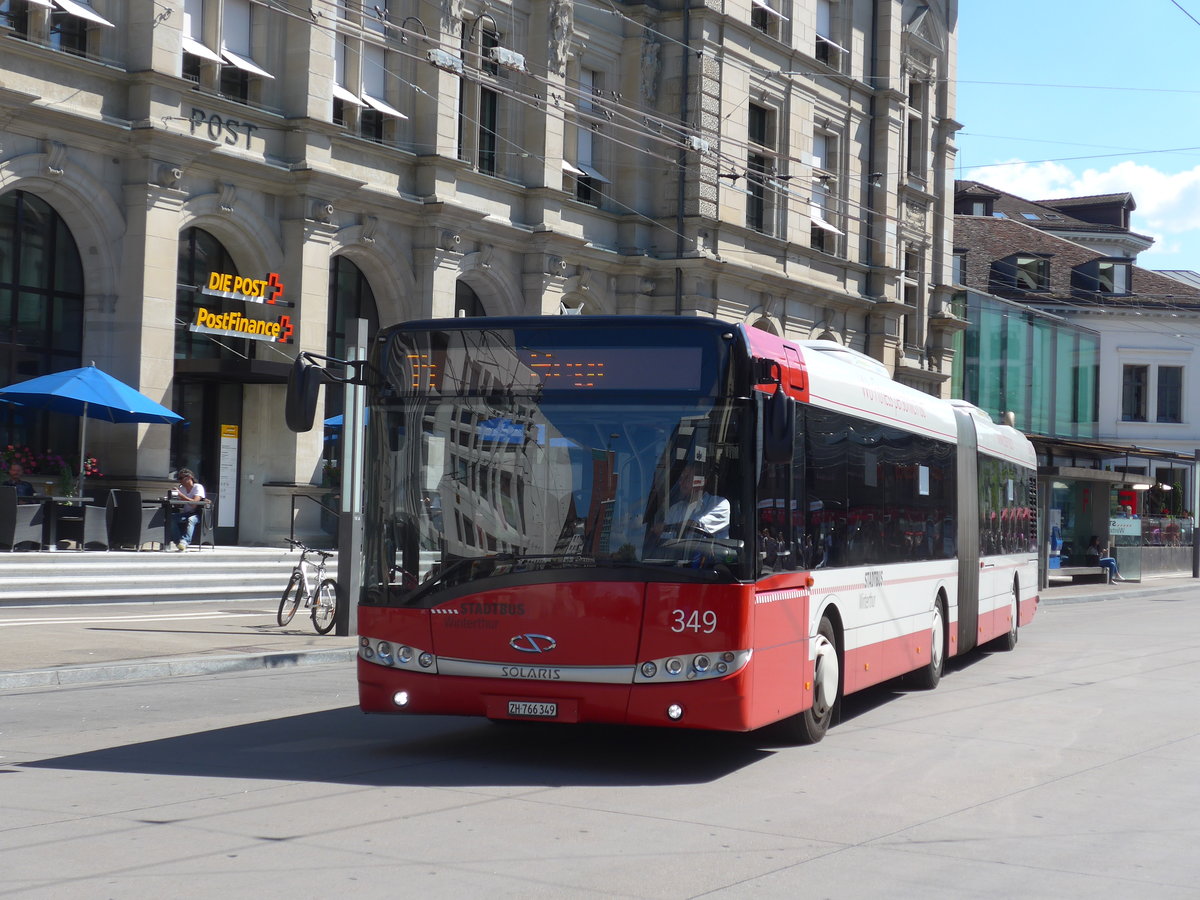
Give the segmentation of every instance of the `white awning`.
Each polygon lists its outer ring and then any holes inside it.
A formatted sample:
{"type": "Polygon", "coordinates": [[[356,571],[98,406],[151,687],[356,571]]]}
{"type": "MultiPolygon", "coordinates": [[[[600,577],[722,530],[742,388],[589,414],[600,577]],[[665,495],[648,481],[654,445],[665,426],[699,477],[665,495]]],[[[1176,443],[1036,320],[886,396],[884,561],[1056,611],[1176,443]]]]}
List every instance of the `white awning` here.
{"type": "Polygon", "coordinates": [[[371,108],[383,114],[402,119],[407,120],[409,117],[385,102],[364,92],[362,99],[365,104],[371,108]]]}
{"type": "Polygon", "coordinates": [[[845,234],[833,225],[824,219],[820,211],[814,208],[811,213],[811,221],[814,226],[823,230],[839,236],[845,234]]]}
{"type": "Polygon", "coordinates": [[[227,63],[246,72],[263,78],[274,79],[272,74],[263,69],[250,59],[242,56],[231,51],[226,47],[222,45],[221,55],[227,63]]]}
{"type": "Polygon", "coordinates": [[[590,165],[582,163],[575,164],[583,171],[583,174],[598,182],[610,185],[611,181],[590,165]]]}
{"type": "Polygon", "coordinates": [[[364,102],[351,92],[335,82],[332,87],[332,92],[334,97],[343,101],[359,107],[365,106],[364,102]]]}
{"type": "Polygon", "coordinates": [[[582,176],[587,174],[582,169],[578,168],[568,161],[564,159],[562,162],[562,169],[570,174],[577,176],[582,176]]]}
{"type": "Polygon", "coordinates": [[[788,21],[787,17],[783,16],[783,14],[772,8],[766,0],[751,0],[753,5],[762,9],[769,14],[778,18],[783,21],[788,21]]]}
{"type": "Polygon", "coordinates": [[[113,24],[98,14],[88,5],[80,0],[54,0],[55,4],[67,13],[106,27],[115,27],[113,24]]]}
{"type": "Polygon", "coordinates": [[[829,38],[819,34],[818,33],[817,38],[826,44],[831,48],[841,53],[849,52],[845,48],[833,41],[829,38]]]}
{"type": "Polygon", "coordinates": [[[219,63],[223,62],[222,57],[202,43],[187,36],[182,36],[182,48],[185,52],[210,61],[219,63]]]}
{"type": "Polygon", "coordinates": [[[48,0],[27,0],[28,3],[32,5],[37,5],[46,8],[52,8],[52,3],[48,0]]]}

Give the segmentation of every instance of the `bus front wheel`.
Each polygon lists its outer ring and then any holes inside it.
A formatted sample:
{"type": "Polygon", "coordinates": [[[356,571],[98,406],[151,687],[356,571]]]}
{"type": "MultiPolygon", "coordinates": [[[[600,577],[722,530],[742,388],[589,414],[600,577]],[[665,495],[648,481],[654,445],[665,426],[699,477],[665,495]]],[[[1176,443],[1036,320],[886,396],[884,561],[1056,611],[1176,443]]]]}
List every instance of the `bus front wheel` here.
{"type": "Polygon", "coordinates": [[[831,723],[841,690],[841,665],[834,626],[828,617],[822,617],[815,642],[812,702],[808,708],[781,723],[788,737],[798,743],[809,744],[818,742],[823,738],[831,723]]]}

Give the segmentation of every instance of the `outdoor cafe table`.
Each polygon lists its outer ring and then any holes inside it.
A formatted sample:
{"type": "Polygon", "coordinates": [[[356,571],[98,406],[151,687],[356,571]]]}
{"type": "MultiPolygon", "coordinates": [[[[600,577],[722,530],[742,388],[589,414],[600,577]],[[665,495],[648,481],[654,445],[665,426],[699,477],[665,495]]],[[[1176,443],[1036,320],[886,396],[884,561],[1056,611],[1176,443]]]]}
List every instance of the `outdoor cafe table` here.
{"type": "MultiPolygon", "coordinates": [[[[43,548],[50,551],[56,551],[58,547],[58,533],[60,521],[81,521],[76,517],[71,515],[71,507],[93,502],[94,498],[90,497],[68,496],[52,496],[35,494],[26,499],[41,502],[43,507],[43,548]]],[[[79,549],[83,549],[81,540],[79,549]]]]}

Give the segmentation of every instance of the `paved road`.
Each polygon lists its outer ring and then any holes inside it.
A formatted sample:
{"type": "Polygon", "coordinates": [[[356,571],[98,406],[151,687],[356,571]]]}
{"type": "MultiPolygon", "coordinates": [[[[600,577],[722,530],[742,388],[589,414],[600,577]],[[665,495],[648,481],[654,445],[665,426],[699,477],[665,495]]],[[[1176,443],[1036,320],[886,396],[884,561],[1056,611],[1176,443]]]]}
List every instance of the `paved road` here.
{"type": "Polygon", "coordinates": [[[1200,823],[1200,590],[1109,594],[1108,602],[1047,603],[1012,654],[975,655],[954,667],[934,693],[906,693],[884,688],[848,702],[845,720],[814,748],[784,748],[763,735],[739,736],[536,725],[501,727],[471,720],[363,717],[354,709],[353,669],[342,665],[20,689],[0,693],[0,897],[327,896],[528,897],[1030,897],[1198,897],[1200,823]]]}

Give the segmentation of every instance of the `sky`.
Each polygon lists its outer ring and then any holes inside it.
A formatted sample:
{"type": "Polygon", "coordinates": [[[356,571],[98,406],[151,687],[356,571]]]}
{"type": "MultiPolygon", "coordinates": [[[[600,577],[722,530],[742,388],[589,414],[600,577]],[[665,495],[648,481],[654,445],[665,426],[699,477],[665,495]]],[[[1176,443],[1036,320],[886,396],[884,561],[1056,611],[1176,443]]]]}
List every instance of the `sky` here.
{"type": "Polygon", "coordinates": [[[1032,200],[1123,192],[1131,192],[1138,208],[1132,214],[1132,230],[1155,238],[1155,246],[1139,256],[1138,264],[1148,269],[1200,269],[1200,77],[1200,0],[959,0],[957,121],[964,126],[957,136],[956,178],[978,181],[1032,200]]]}

